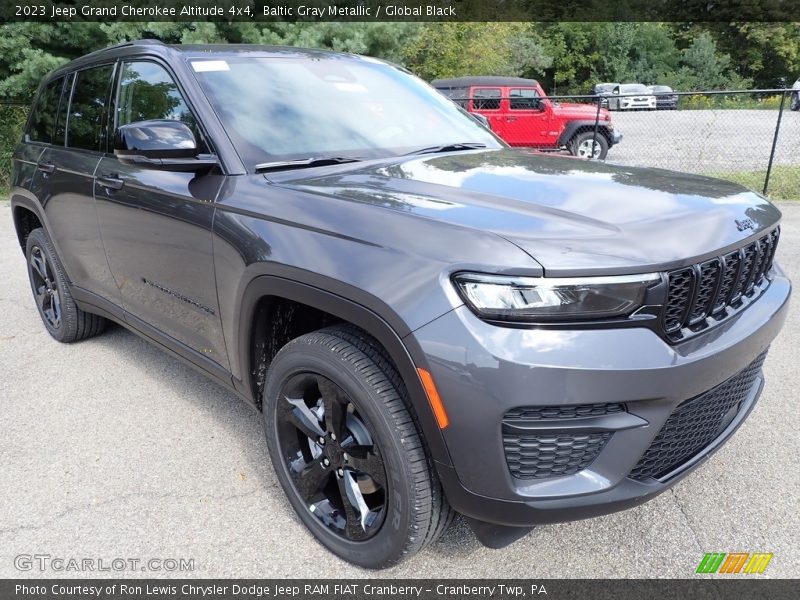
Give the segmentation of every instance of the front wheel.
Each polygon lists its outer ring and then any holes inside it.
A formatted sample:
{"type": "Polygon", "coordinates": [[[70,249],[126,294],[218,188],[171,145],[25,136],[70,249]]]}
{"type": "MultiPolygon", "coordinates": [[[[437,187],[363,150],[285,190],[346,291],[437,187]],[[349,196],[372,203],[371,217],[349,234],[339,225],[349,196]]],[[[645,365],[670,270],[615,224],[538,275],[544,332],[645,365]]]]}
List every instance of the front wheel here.
{"type": "Polygon", "coordinates": [[[361,331],[350,327],[332,327],[298,337],[283,347],[269,366],[263,399],[263,414],[268,448],[276,474],[295,511],[317,540],[341,558],[366,568],[384,568],[413,554],[439,536],[453,516],[444,496],[412,413],[402,380],[378,344],[361,331]]]}
{"type": "Polygon", "coordinates": [[[799,111],[800,109],[800,94],[794,93],[792,96],[790,106],[790,110],[795,111],[799,111]]]}
{"type": "Polygon", "coordinates": [[[609,145],[605,136],[598,132],[597,137],[595,137],[593,132],[587,131],[577,135],[569,142],[568,147],[569,152],[574,156],[584,158],[605,159],[608,153],[609,145]]]}

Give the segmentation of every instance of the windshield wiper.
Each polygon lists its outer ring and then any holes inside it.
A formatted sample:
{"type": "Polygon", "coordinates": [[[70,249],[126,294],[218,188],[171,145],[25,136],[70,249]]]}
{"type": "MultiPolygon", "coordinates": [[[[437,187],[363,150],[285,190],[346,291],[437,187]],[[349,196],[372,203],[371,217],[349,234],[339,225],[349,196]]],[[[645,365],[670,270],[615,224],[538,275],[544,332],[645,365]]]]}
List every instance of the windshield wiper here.
{"type": "Polygon", "coordinates": [[[415,150],[406,154],[409,155],[446,152],[486,148],[486,144],[474,142],[464,142],[462,143],[454,143],[436,146],[433,146],[415,150]]]}
{"type": "Polygon", "coordinates": [[[255,165],[255,172],[260,173],[268,171],[296,169],[341,164],[360,161],[362,159],[351,157],[311,157],[302,159],[277,161],[262,163],[255,165]]]}

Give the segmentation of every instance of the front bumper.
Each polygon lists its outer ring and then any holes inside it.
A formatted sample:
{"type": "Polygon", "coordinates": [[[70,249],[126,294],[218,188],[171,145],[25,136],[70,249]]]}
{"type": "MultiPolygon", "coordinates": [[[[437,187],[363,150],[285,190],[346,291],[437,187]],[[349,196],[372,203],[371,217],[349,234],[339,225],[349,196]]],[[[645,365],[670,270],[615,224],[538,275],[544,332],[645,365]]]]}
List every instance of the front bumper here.
{"type": "Polygon", "coordinates": [[[615,145],[621,142],[623,138],[623,134],[615,130],[615,131],[612,132],[611,142],[611,146],[615,145]]]}
{"type": "Polygon", "coordinates": [[[668,474],[636,480],[629,476],[677,406],[735,376],[764,352],[781,328],[787,314],[791,285],[780,272],[756,302],[726,323],[681,344],[670,345],[648,329],[526,329],[494,326],[479,319],[464,305],[412,333],[424,354],[451,422],[443,432],[452,465],[436,464],[450,504],[466,516],[488,523],[518,527],[592,517],[635,506],[664,491],[699,465],[739,427],[755,404],[764,382],[759,372],[736,413],[711,443],[668,474]],[[610,427],[611,435],[591,463],[571,474],[533,479],[512,476],[503,442],[503,420],[510,409],[521,407],[552,407],[608,403],[624,406],[629,423],[621,428],[610,427]]]}

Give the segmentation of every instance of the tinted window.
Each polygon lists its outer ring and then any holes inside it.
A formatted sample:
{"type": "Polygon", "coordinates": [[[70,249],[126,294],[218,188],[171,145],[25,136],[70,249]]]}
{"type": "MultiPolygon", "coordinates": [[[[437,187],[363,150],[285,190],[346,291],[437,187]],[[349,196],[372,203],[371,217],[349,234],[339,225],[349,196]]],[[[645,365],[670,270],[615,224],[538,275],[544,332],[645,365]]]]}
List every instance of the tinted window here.
{"type": "MultiPolygon", "coordinates": [[[[124,64],[121,76],[117,108],[117,126],[145,120],[163,119],[183,121],[188,124],[194,133],[199,145],[203,145],[197,124],[175,82],[167,71],[158,64],[150,62],[134,62],[124,64]]],[[[206,152],[202,146],[199,151],[206,152]]]]}
{"type": "Polygon", "coordinates": [[[473,95],[473,108],[476,110],[498,110],[500,107],[501,92],[499,88],[493,88],[491,89],[475,89],[473,95]]]}
{"type": "Polygon", "coordinates": [[[39,97],[33,112],[27,134],[28,141],[36,141],[50,144],[54,143],[56,122],[63,83],[65,78],[60,78],[48,84],[39,97]]]}
{"type": "Polygon", "coordinates": [[[68,125],[67,146],[74,148],[79,148],[91,150],[100,150],[104,142],[104,120],[113,67],[109,65],[84,70],[77,73],[71,101],[68,125]]]}
{"type": "Polygon", "coordinates": [[[535,89],[511,89],[509,94],[510,100],[510,110],[525,110],[538,109],[540,106],[540,102],[538,94],[535,89]]]}
{"type": "Polygon", "coordinates": [[[70,94],[75,73],[71,73],[66,76],[64,87],[64,92],[62,95],[55,127],[55,139],[54,144],[60,145],[64,145],[66,137],[67,118],[68,112],[68,106],[70,98],[70,94]]]}

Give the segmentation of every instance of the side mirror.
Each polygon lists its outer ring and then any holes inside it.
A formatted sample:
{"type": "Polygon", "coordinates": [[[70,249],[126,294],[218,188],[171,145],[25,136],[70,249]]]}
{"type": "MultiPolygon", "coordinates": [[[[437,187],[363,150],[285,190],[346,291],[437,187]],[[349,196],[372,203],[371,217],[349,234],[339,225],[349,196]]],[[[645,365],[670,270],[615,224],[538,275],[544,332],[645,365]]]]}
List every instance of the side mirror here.
{"type": "Polygon", "coordinates": [[[218,163],[216,156],[199,158],[197,144],[193,133],[185,122],[174,120],[150,120],[136,122],[120,126],[116,131],[114,147],[114,153],[123,164],[163,170],[195,172],[211,168],[218,163]]]}

